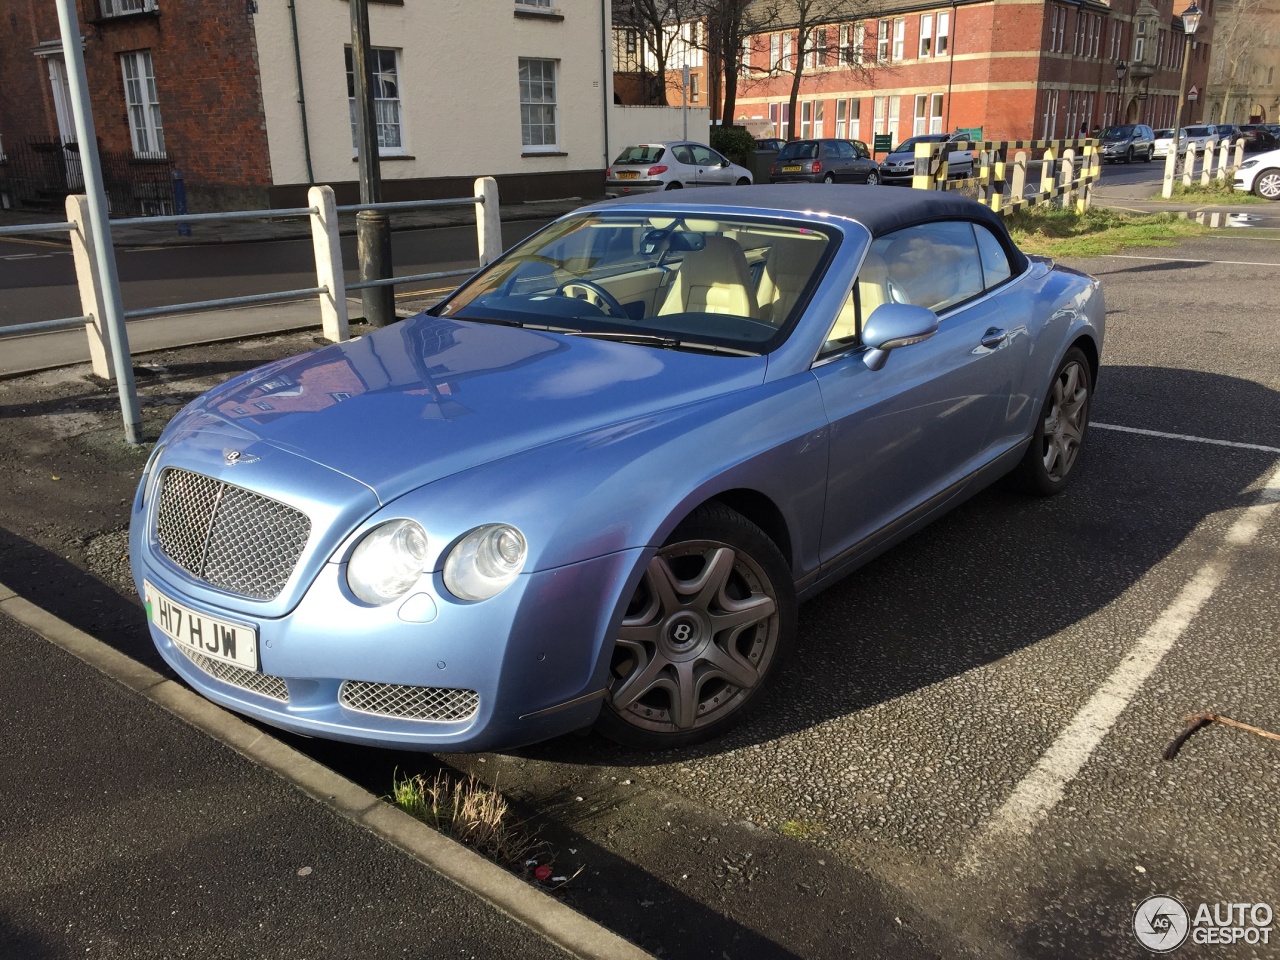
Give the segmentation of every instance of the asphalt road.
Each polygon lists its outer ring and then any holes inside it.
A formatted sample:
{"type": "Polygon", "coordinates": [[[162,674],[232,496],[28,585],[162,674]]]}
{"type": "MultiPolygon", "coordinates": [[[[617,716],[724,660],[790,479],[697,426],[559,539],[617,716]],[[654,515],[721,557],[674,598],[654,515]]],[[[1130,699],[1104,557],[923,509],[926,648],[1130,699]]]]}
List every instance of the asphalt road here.
{"type": "MultiPolygon", "coordinates": [[[[316,281],[311,239],[303,239],[181,246],[118,247],[117,262],[125,310],[312,287],[316,281]]],[[[63,243],[0,240],[0,326],[73,316],[81,313],[70,248],[63,243]]],[[[403,276],[476,266],[476,234],[474,225],[398,231],[392,235],[394,274],[403,276]]],[[[546,219],[503,221],[503,246],[510,246],[546,224],[546,219]]],[[[342,237],[343,264],[357,264],[355,237],[342,237]]],[[[397,288],[398,295],[412,296],[414,285],[397,288]]],[[[348,281],[357,279],[356,269],[346,270],[348,281]]],[[[417,287],[441,286],[429,283],[417,287]]]]}

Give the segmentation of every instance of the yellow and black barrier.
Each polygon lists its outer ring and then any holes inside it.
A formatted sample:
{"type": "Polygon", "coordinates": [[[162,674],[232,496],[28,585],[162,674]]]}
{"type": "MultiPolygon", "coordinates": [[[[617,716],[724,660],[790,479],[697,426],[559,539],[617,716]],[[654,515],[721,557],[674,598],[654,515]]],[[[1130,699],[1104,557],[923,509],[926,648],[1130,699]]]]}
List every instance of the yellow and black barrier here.
{"type": "Polygon", "coordinates": [[[1082,212],[1089,207],[1091,186],[1101,177],[1101,156],[1096,138],[1071,140],[955,141],[943,143],[917,143],[915,149],[915,167],[912,184],[915,189],[948,190],[966,189],[977,191],[977,199],[997,212],[1005,213],[1019,208],[1056,200],[1063,207],[1082,212]],[[951,179],[948,156],[958,149],[973,152],[972,176],[962,179],[951,179]],[[1029,195],[1026,189],[1027,170],[1036,163],[1041,167],[1040,188],[1029,195]],[[1063,164],[1060,178],[1059,161],[1063,164]]]}

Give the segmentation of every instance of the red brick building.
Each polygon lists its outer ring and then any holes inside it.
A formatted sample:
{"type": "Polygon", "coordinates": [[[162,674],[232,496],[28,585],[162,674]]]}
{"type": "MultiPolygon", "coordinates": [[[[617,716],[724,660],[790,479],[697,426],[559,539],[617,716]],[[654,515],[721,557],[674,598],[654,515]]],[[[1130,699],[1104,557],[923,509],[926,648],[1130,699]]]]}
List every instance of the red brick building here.
{"type": "MultiPolygon", "coordinates": [[[[915,133],[980,128],[986,139],[1035,139],[1068,137],[1116,122],[1146,122],[1154,127],[1173,126],[1185,41],[1180,14],[1189,0],[1115,0],[1111,2],[1040,0],[990,0],[940,5],[889,0],[869,19],[814,26],[807,48],[795,118],[788,117],[793,68],[797,58],[797,30],[783,27],[753,36],[744,49],[734,121],[777,136],[835,136],[872,141],[873,134],[889,134],[895,143],[915,133]]],[[[1204,90],[1212,47],[1214,0],[1209,0],[1190,48],[1187,85],[1204,90]]],[[[1184,106],[1183,124],[1200,117],[1203,99],[1184,106]]],[[[719,86],[700,64],[700,87],[710,90],[719,86]]]]}

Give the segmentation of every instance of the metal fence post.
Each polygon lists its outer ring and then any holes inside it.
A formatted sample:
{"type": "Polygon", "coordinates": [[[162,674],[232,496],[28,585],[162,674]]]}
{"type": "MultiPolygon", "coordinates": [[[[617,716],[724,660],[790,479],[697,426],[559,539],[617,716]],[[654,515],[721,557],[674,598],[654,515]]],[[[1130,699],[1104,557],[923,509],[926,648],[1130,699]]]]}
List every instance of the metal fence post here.
{"type": "Polygon", "coordinates": [[[496,260],[501,254],[503,249],[497,180],[492,177],[476,178],[474,185],[475,195],[483,198],[483,202],[476,204],[476,219],[479,266],[484,267],[496,260]]]}
{"type": "Polygon", "coordinates": [[[70,239],[82,313],[92,320],[85,326],[89,347],[91,365],[94,375],[110,380],[114,379],[110,342],[104,323],[105,315],[103,293],[95,265],[93,239],[89,226],[88,199],[83,195],[68,195],[65,205],[67,220],[71,224],[70,239]]]}
{"type": "Polygon", "coordinates": [[[349,340],[349,324],[335,195],[331,186],[321,185],[308,188],[308,204],[316,210],[310,217],[318,286],[326,288],[319,296],[324,337],[334,343],[349,340]]]}

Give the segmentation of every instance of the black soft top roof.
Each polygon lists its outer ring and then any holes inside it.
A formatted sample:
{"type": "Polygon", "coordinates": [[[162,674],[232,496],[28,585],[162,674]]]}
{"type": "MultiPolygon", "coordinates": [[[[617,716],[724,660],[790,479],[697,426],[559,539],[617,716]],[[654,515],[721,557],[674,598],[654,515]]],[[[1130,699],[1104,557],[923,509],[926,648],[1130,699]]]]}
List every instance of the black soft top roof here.
{"type": "Polygon", "coordinates": [[[637,195],[609,200],[593,205],[590,209],[638,205],[659,210],[665,207],[676,207],[686,214],[702,207],[737,208],[743,213],[777,213],[800,217],[824,214],[860,222],[875,238],[906,227],[937,220],[968,220],[986,224],[1002,242],[1013,259],[1015,272],[1025,270],[1026,258],[1011,241],[1001,216],[980,203],[952,192],[877,186],[815,184],[811,185],[777,184],[710,188],[637,195]]]}

